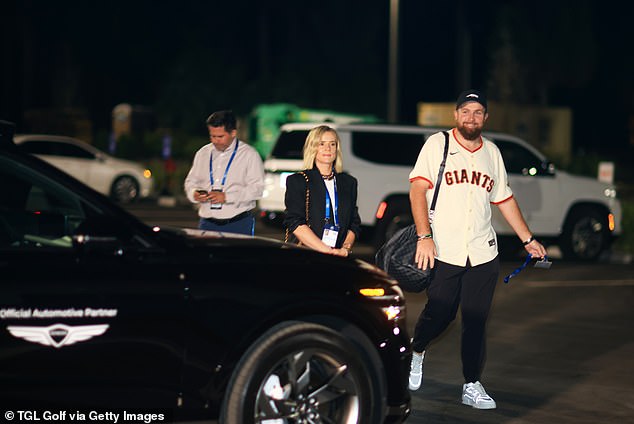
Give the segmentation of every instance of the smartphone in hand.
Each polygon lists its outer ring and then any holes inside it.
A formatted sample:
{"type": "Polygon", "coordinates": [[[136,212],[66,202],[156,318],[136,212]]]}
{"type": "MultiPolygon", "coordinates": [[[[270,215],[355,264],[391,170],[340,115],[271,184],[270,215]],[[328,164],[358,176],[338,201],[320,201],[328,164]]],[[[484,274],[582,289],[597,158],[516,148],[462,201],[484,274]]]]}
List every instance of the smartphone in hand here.
{"type": "MultiPolygon", "coordinates": [[[[207,190],[199,189],[197,189],[196,192],[199,196],[205,196],[205,198],[209,194],[207,190]]],[[[201,202],[205,202],[208,200],[206,199],[199,198],[199,201],[201,202]]]]}

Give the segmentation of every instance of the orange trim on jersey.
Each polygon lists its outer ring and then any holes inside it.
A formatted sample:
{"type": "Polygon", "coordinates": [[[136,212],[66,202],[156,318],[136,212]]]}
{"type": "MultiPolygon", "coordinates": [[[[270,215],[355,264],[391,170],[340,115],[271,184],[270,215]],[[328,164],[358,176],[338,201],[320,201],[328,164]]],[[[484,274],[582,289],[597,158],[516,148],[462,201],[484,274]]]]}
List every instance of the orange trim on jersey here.
{"type": "Polygon", "coordinates": [[[469,149],[461,143],[456,135],[457,128],[453,128],[452,133],[453,136],[457,143],[463,148],[471,153],[473,153],[477,151],[483,147],[483,143],[481,135],[480,138],[480,144],[476,149],[472,150],[469,149]]]}
{"type": "Polygon", "coordinates": [[[507,201],[511,199],[512,197],[513,199],[513,195],[512,195],[507,198],[501,201],[497,202],[490,202],[493,203],[491,204],[498,205],[507,201]]]}
{"type": "Polygon", "coordinates": [[[417,177],[412,178],[408,181],[411,183],[417,180],[422,180],[426,181],[429,185],[430,190],[432,187],[433,189],[433,183],[429,180],[426,178],[419,176],[417,177]]]}

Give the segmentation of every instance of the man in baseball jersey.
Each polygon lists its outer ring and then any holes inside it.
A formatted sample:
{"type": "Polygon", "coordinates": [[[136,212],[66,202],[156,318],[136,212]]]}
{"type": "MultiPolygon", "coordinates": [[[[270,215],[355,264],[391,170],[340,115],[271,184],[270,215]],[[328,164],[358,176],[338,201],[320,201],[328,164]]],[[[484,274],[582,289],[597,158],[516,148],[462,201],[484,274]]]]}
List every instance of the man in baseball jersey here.
{"type": "Polygon", "coordinates": [[[480,92],[472,89],[459,94],[454,114],[456,125],[450,132],[447,160],[433,218],[430,225],[428,210],[444,152],[444,137],[441,132],[430,136],[420,151],[416,164],[410,174],[410,202],[418,236],[417,248],[414,260],[419,268],[434,268],[434,277],[427,291],[428,301],[417,322],[412,345],[413,353],[409,383],[410,390],[417,390],[422,384],[424,354],[428,344],[443,332],[456,316],[459,304],[462,312],[462,329],[461,352],[464,379],[462,403],[480,409],[493,409],[497,404],[486,392],[480,381],[485,357],[485,327],[499,273],[499,264],[496,237],[491,220],[491,204],[496,206],[532,256],[543,258],[546,254],[545,248],[532,236],[509,186],[503,159],[496,145],[480,134],[488,117],[486,97],[480,92]]]}

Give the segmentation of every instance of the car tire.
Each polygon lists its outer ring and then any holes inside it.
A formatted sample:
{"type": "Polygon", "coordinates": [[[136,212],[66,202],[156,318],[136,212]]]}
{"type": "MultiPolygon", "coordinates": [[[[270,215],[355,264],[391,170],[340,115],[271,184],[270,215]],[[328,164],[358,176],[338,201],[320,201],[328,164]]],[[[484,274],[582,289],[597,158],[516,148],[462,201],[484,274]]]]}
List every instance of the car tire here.
{"type": "Polygon", "coordinates": [[[572,260],[596,260],[609,246],[609,232],[608,225],[605,214],[601,212],[598,208],[587,206],[574,209],[565,223],[561,238],[560,245],[564,258],[572,260]]]}
{"type": "Polygon", "coordinates": [[[375,406],[383,402],[383,395],[377,394],[372,382],[377,380],[377,371],[365,361],[359,351],[338,332],[319,324],[300,322],[286,322],[273,327],[252,344],[240,360],[229,382],[221,411],[221,423],[236,424],[267,421],[272,423],[301,422],[323,422],[377,424],[384,420],[377,411],[384,410],[375,406]]]}
{"type": "Polygon", "coordinates": [[[515,235],[509,236],[503,236],[497,235],[498,253],[498,257],[502,260],[516,261],[522,258],[526,258],[527,253],[521,241],[515,235]]]}
{"type": "Polygon", "coordinates": [[[116,179],[112,185],[111,191],[111,195],[112,199],[119,203],[124,204],[133,203],[139,196],[139,185],[136,179],[130,176],[121,176],[116,179]]]}

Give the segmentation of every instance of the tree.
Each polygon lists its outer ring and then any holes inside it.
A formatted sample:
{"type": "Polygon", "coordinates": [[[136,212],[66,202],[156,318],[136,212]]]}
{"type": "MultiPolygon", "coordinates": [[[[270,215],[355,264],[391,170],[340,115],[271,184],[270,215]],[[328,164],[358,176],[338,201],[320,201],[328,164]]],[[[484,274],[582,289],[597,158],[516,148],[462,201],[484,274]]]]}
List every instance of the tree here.
{"type": "Polygon", "coordinates": [[[512,99],[516,102],[550,105],[552,92],[555,88],[578,89],[583,88],[590,80],[596,70],[597,62],[597,43],[593,25],[591,5],[589,1],[579,1],[572,7],[567,3],[538,1],[534,2],[514,1],[501,5],[497,17],[497,24],[492,42],[492,58],[490,79],[488,84],[491,97],[502,101],[512,99]]]}

